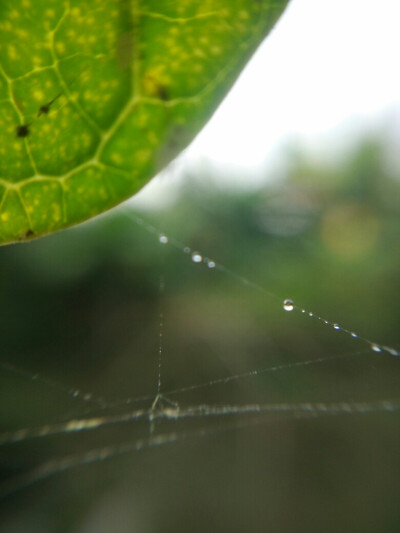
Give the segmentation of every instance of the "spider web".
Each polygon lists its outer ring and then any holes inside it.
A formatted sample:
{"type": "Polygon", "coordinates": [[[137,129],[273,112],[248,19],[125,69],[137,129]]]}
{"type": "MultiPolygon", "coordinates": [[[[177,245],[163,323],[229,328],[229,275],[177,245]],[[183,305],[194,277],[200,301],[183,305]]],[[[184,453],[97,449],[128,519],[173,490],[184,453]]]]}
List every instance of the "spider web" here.
{"type": "MultiPolygon", "coordinates": [[[[237,228],[249,224],[238,201],[235,223],[208,197],[205,202],[199,200],[175,223],[173,211],[153,225],[151,217],[127,210],[114,225],[113,219],[55,237],[50,255],[39,241],[26,247],[2,249],[3,258],[14,256],[30,265],[26,273],[1,268],[4,288],[20,303],[15,309],[2,307],[2,338],[14,337],[15,350],[1,353],[0,497],[2,530],[9,531],[115,531],[119,533],[135,531],[397,531],[400,523],[398,500],[400,464],[398,335],[394,334],[398,315],[398,271],[387,277],[388,250],[380,249],[375,269],[394,282],[375,291],[385,303],[369,298],[371,281],[359,262],[361,283],[357,285],[344,268],[309,277],[307,271],[317,272],[301,256],[313,255],[315,236],[302,247],[269,245],[265,233],[257,240],[237,228]],[[101,245],[85,254],[97,232],[111,235],[120,256],[103,277],[93,264],[112,262],[101,245]],[[57,298],[50,296],[60,283],[72,296],[60,298],[69,308],[61,313],[57,298]],[[50,300],[44,310],[40,331],[30,323],[42,300],[50,300]],[[340,311],[330,309],[330,298],[339,293],[340,311]],[[35,278],[36,292],[23,283],[25,276],[35,278]],[[91,277],[90,290],[83,290],[79,280],[91,277]],[[24,352],[23,338],[39,348],[24,352]],[[58,343],[47,340],[54,328],[59,336],[58,343]],[[85,241],[77,253],[71,240],[85,241]],[[64,262],[70,270],[59,278],[64,262]],[[376,326],[387,321],[387,328],[376,326]]],[[[277,202],[267,217],[260,202],[253,198],[259,221],[282,241],[302,225],[302,218],[277,202]]],[[[64,100],[56,94],[50,104],[54,113],[61,111],[64,100]]],[[[398,229],[391,235],[391,247],[398,241],[398,229]]],[[[398,206],[392,202],[393,214],[398,216],[398,206]]],[[[396,187],[391,198],[399,198],[396,187]]]]}
{"type": "MultiPolygon", "coordinates": [[[[383,427],[382,440],[390,444],[399,411],[397,348],[389,345],[307,308],[290,293],[277,295],[256,280],[247,277],[220,262],[217,251],[209,256],[204,251],[177,240],[171,232],[164,232],[130,210],[125,210],[125,227],[145,235],[144,242],[155,268],[151,275],[159,304],[152,321],[155,327],[143,334],[148,340],[142,355],[134,350],[122,357],[110,351],[115,369],[109,372],[119,379],[95,384],[95,391],[84,386],[70,388],[67,380],[53,379],[44,373],[25,371],[24,366],[2,362],[3,374],[14,375],[13,386],[25,384],[26,401],[22,408],[26,422],[15,429],[4,428],[0,438],[4,462],[11,472],[2,485],[2,501],[30,501],[60,485],[64,494],[74,478],[89,486],[100,476],[110,494],[117,483],[106,465],[121,460],[116,470],[127,485],[124,468],[136,471],[146,461],[130,459],[138,452],[151,451],[156,454],[156,469],[150,469],[156,477],[149,485],[157,493],[165,475],[161,473],[163,461],[182,466],[182,458],[195,450],[197,464],[202,464],[201,449],[224,464],[219,447],[232,453],[232,444],[239,441],[245,450],[250,447],[242,441],[262,442],[271,458],[277,455],[270,432],[285,435],[288,431],[311,431],[321,439],[321,434],[347,435],[353,426],[367,436],[383,427]],[[29,403],[38,394],[42,403],[55,403],[61,412],[29,413],[29,403]],[[171,322],[179,322],[185,316],[184,329],[180,333],[187,345],[179,348],[175,330],[169,328],[171,322]],[[190,296],[184,296],[173,272],[180,264],[190,296]],[[255,301],[258,309],[244,329],[235,329],[255,301]],[[218,295],[213,295],[221,283],[229,301],[218,309],[218,295]],[[287,339],[273,334],[283,321],[287,339]],[[210,323],[215,332],[221,329],[224,343],[211,336],[210,323]],[[209,283],[213,287],[205,299],[202,292],[209,283]],[[255,330],[251,328],[252,320],[261,323],[255,330]],[[299,332],[305,346],[298,345],[299,332]],[[208,334],[202,339],[202,324],[208,334]],[[253,340],[261,332],[262,342],[253,340]],[[331,430],[339,424],[342,429],[331,430]]],[[[79,384],[79,369],[87,363],[72,360],[79,384]]],[[[280,445],[287,446],[293,441],[293,436],[280,439],[280,445]]],[[[262,484],[266,476],[261,473],[251,477],[262,484]]],[[[91,372],[104,362],[94,360],[91,372]]],[[[239,243],[239,252],[245,250],[245,244],[239,243]]],[[[132,329],[140,329],[140,323],[133,323],[132,329]]],[[[229,457],[232,468],[238,462],[229,457]]],[[[118,335],[118,327],[113,327],[114,335],[118,335]]],[[[177,485],[184,486],[179,475],[177,485]]],[[[243,490],[237,489],[243,502],[243,490]]]]}
{"type": "MultiPolygon", "coordinates": [[[[164,232],[128,208],[122,216],[129,232],[142,233],[151,262],[156,265],[151,273],[159,309],[150,321],[155,326],[143,333],[142,353],[136,347],[125,354],[110,353],[114,361],[107,368],[112,377],[105,383],[92,381],[95,391],[86,384],[71,387],[64,382],[4,361],[1,366],[3,374],[14,375],[13,386],[25,383],[26,403],[22,407],[27,423],[13,429],[4,428],[0,436],[3,461],[10,473],[1,486],[2,502],[34,500],[55,487],[70,485],[79,492],[79,484],[89,488],[99,476],[105,492],[111,493],[119,475],[126,490],[127,477],[123,470],[138,472],[150,460],[132,459],[136,452],[152,451],[156,456],[156,468],[149,468],[155,479],[146,486],[157,493],[165,481],[163,469],[166,463],[182,469],[182,461],[194,451],[196,465],[202,465],[201,451],[204,447],[223,464],[225,451],[230,454],[239,441],[246,454],[250,446],[246,439],[265,445],[268,456],[277,456],[276,442],[271,433],[279,435],[279,446],[290,446],[299,427],[321,440],[321,435],[349,435],[352,428],[367,436],[383,427],[383,440],[396,442],[400,398],[398,394],[398,349],[368,335],[310,309],[290,294],[275,294],[256,279],[248,277],[220,262],[217,249],[211,253],[176,239],[173,232],[164,232]],[[38,394],[42,403],[54,403],[58,409],[29,414],[29,401],[38,394]],[[238,326],[255,301],[256,311],[243,331],[238,326]],[[218,310],[219,285],[229,297],[218,310]],[[187,286],[182,290],[176,276],[178,266],[187,286]],[[110,475],[109,465],[119,459],[117,474],[110,475]],[[286,339],[273,333],[283,323],[286,339]],[[181,319],[188,331],[174,331],[181,319]],[[209,284],[212,289],[205,299],[201,295],[209,284]],[[230,324],[231,314],[239,313],[230,324]],[[202,327],[208,332],[202,339],[202,327]],[[217,341],[220,331],[223,341],[217,341]]],[[[77,384],[80,370],[87,363],[73,360],[77,384]]],[[[251,479],[263,484],[266,475],[253,473],[251,479]]],[[[140,330],[141,325],[136,312],[136,322],[129,326],[134,330],[140,330]]],[[[104,362],[93,359],[91,373],[104,362]]],[[[238,242],[239,253],[245,254],[245,242],[238,242]]],[[[207,485],[218,483],[210,473],[207,485]]],[[[135,261],[143,254],[143,249],[135,253],[135,261]]],[[[261,462],[259,450],[255,455],[257,464],[261,462]]],[[[293,451],[282,462],[279,473],[293,451]]],[[[178,487],[185,487],[179,475],[178,487]]],[[[243,503],[243,489],[237,489],[243,503]]],[[[271,262],[276,264],[276,257],[271,253],[271,262]]],[[[94,327],[95,336],[102,333],[94,327]]],[[[230,456],[230,465],[237,464],[230,456]]],[[[137,244],[134,236],[129,243],[137,244]]]]}

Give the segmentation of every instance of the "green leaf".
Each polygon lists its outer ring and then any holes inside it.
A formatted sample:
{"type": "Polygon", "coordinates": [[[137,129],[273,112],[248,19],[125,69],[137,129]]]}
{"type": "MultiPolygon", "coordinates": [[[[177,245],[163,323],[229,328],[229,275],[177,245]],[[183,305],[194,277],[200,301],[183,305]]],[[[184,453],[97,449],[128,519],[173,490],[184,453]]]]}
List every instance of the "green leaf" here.
{"type": "Polygon", "coordinates": [[[26,240],[70,226],[106,210],[134,194],[189,143],[210,117],[256,48],[271,28],[287,4],[286,0],[0,0],[0,244],[26,240]]]}

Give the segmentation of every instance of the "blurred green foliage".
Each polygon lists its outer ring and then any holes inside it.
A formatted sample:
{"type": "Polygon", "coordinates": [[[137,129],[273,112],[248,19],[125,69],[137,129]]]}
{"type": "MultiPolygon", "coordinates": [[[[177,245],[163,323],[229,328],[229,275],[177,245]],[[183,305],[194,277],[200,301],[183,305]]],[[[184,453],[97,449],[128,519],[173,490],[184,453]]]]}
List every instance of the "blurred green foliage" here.
{"type": "MultiPolygon", "coordinates": [[[[294,367],[170,397],[182,405],[320,401],[369,401],[398,398],[400,371],[398,358],[372,352],[365,344],[297,312],[284,313],[280,300],[245,285],[225,272],[192,263],[188,254],[158,242],[157,234],[132,221],[128,206],[83,226],[25,245],[0,248],[1,362],[16,366],[14,371],[0,369],[0,421],[3,432],[96,413],[95,405],[66,393],[69,387],[104,398],[109,408],[97,412],[109,414],[151,403],[125,403],[116,411],[111,403],[156,393],[160,313],[164,316],[162,391],[262,368],[324,358],[320,364],[294,367]],[[160,293],[160,275],[165,280],[165,291],[160,293]]],[[[97,531],[220,531],[395,532],[400,528],[400,510],[398,505],[400,430],[398,413],[300,419],[284,415],[257,418],[251,417],[162,424],[156,430],[183,432],[197,426],[226,431],[63,473],[3,500],[1,509],[6,531],[97,531]]],[[[291,298],[303,307],[385,345],[399,346],[400,181],[379,139],[366,139],[347,159],[326,167],[293,150],[285,179],[253,192],[220,191],[201,168],[188,176],[180,198],[170,209],[137,214],[161,231],[226,266],[231,271],[262,286],[282,299],[291,298]]],[[[46,438],[0,448],[2,479],[19,475],[47,460],[148,435],[148,425],[131,423],[86,434],[46,438]]]]}

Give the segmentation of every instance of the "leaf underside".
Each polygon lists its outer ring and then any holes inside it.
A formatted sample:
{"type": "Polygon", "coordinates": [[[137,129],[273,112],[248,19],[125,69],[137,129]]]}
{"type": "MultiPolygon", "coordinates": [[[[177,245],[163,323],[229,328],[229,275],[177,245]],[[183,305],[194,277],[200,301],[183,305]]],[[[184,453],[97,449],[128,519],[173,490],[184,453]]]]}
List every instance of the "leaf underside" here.
{"type": "Polygon", "coordinates": [[[186,147],[210,117],[254,51],[274,24],[286,5],[286,0],[3,0],[0,5],[0,244],[27,240],[71,226],[106,210],[133,195],[173,158],[186,147]]]}

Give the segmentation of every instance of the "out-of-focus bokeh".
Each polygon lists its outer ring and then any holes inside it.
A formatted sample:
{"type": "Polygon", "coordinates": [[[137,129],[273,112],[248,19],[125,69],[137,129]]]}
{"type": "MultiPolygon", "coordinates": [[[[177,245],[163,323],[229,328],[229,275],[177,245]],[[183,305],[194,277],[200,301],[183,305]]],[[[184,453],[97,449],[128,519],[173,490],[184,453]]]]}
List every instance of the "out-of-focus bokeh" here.
{"type": "MultiPolygon", "coordinates": [[[[399,399],[400,370],[398,357],[372,351],[368,345],[297,311],[284,312],[281,299],[287,298],[380,344],[399,348],[400,186],[397,173],[390,164],[383,136],[364,138],[347,158],[325,167],[293,147],[286,153],[287,174],[279,181],[249,192],[218,190],[211,166],[187,175],[178,200],[161,210],[134,213],[163,231],[171,241],[161,245],[158,236],[130,218],[130,206],[72,230],[25,245],[0,248],[1,340],[1,432],[94,416],[109,416],[149,407],[156,394],[161,312],[163,317],[161,392],[183,409],[189,406],[316,402],[370,402],[399,399]],[[172,245],[173,238],[271,291],[278,299],[246,285],[226,272],[193,262],[190,255],[172,245]],[[282,368],[226,383],[174,394],[167,391],[269,367],[282,368]],[[103,409],[92,400],[102,398],[103,409]],[[166,287],[160,293],[160,275],[166,287]],[[131,401],[146,395],[146,401],[131,401]]],[[[237,415],[155,423],[153,435],[176,435],[179,441],[61,472],[12,494],[0,502],[4,532],[258,531],[397,531],[399,524],[400,425],[398,412],[299,417],[290,412],[265,415],[237,415]],[[205,429],[206,435],[183,436],[205,429]]],[[[39,465],[68,456],[149,437],[150,425],[147,420],[106,426],[94,431],[39,438],[1,447],[1,480],[21,480],[39,465]]]]}
{"type": "Polygon", "coordinates": [[[295,0],[214,120],[184,156],[127,205],[80,227],[31,243],[0,248],[0,441],[5,433],[98,417],[108,419],[151,407],[157,393],[159,354],[161,350],[161,390],[164,407],[239,406],[339,403],[339,414],[298,413],[295,408],[268,414],[239,414],[231,407],[227,416],[104,424],[97,430],[49,435],[0,446],[0,491],[13,485],[18,490],[0,499],[0,530],[9,533],[97,533],[237,531],[391,533],[400,529],[400,413],[396,410],[356,412],[356,402],[390,406],[400,399],[400,360],[332,326],[336,323],[380,345],[400,349],[399,313],[400,255],[399,102],[397,2],[295,0]],[[120,447],[152,438],[154,445],[137,452],[118,454],[120,447]],[[185,246],[216,262],[216,269],[193,261],[185,246]],[[282,303],[288,297],[308,312],[283,311],[282,303]],[[67,469],[64,458],[77,457],[91,463],[67,469]],[[42,472],[40,465],[58,473],[25,486],[42,472]],[[176,441],[157,446],[159,434],[176,441]],[[113,456],[99,461],[99,448],[113,456]],[[308,316],[309,312],[328,319],[329,324],[308,316]],[[168,236],[168,244],[158,242],[161,234],[168,236]]]}

